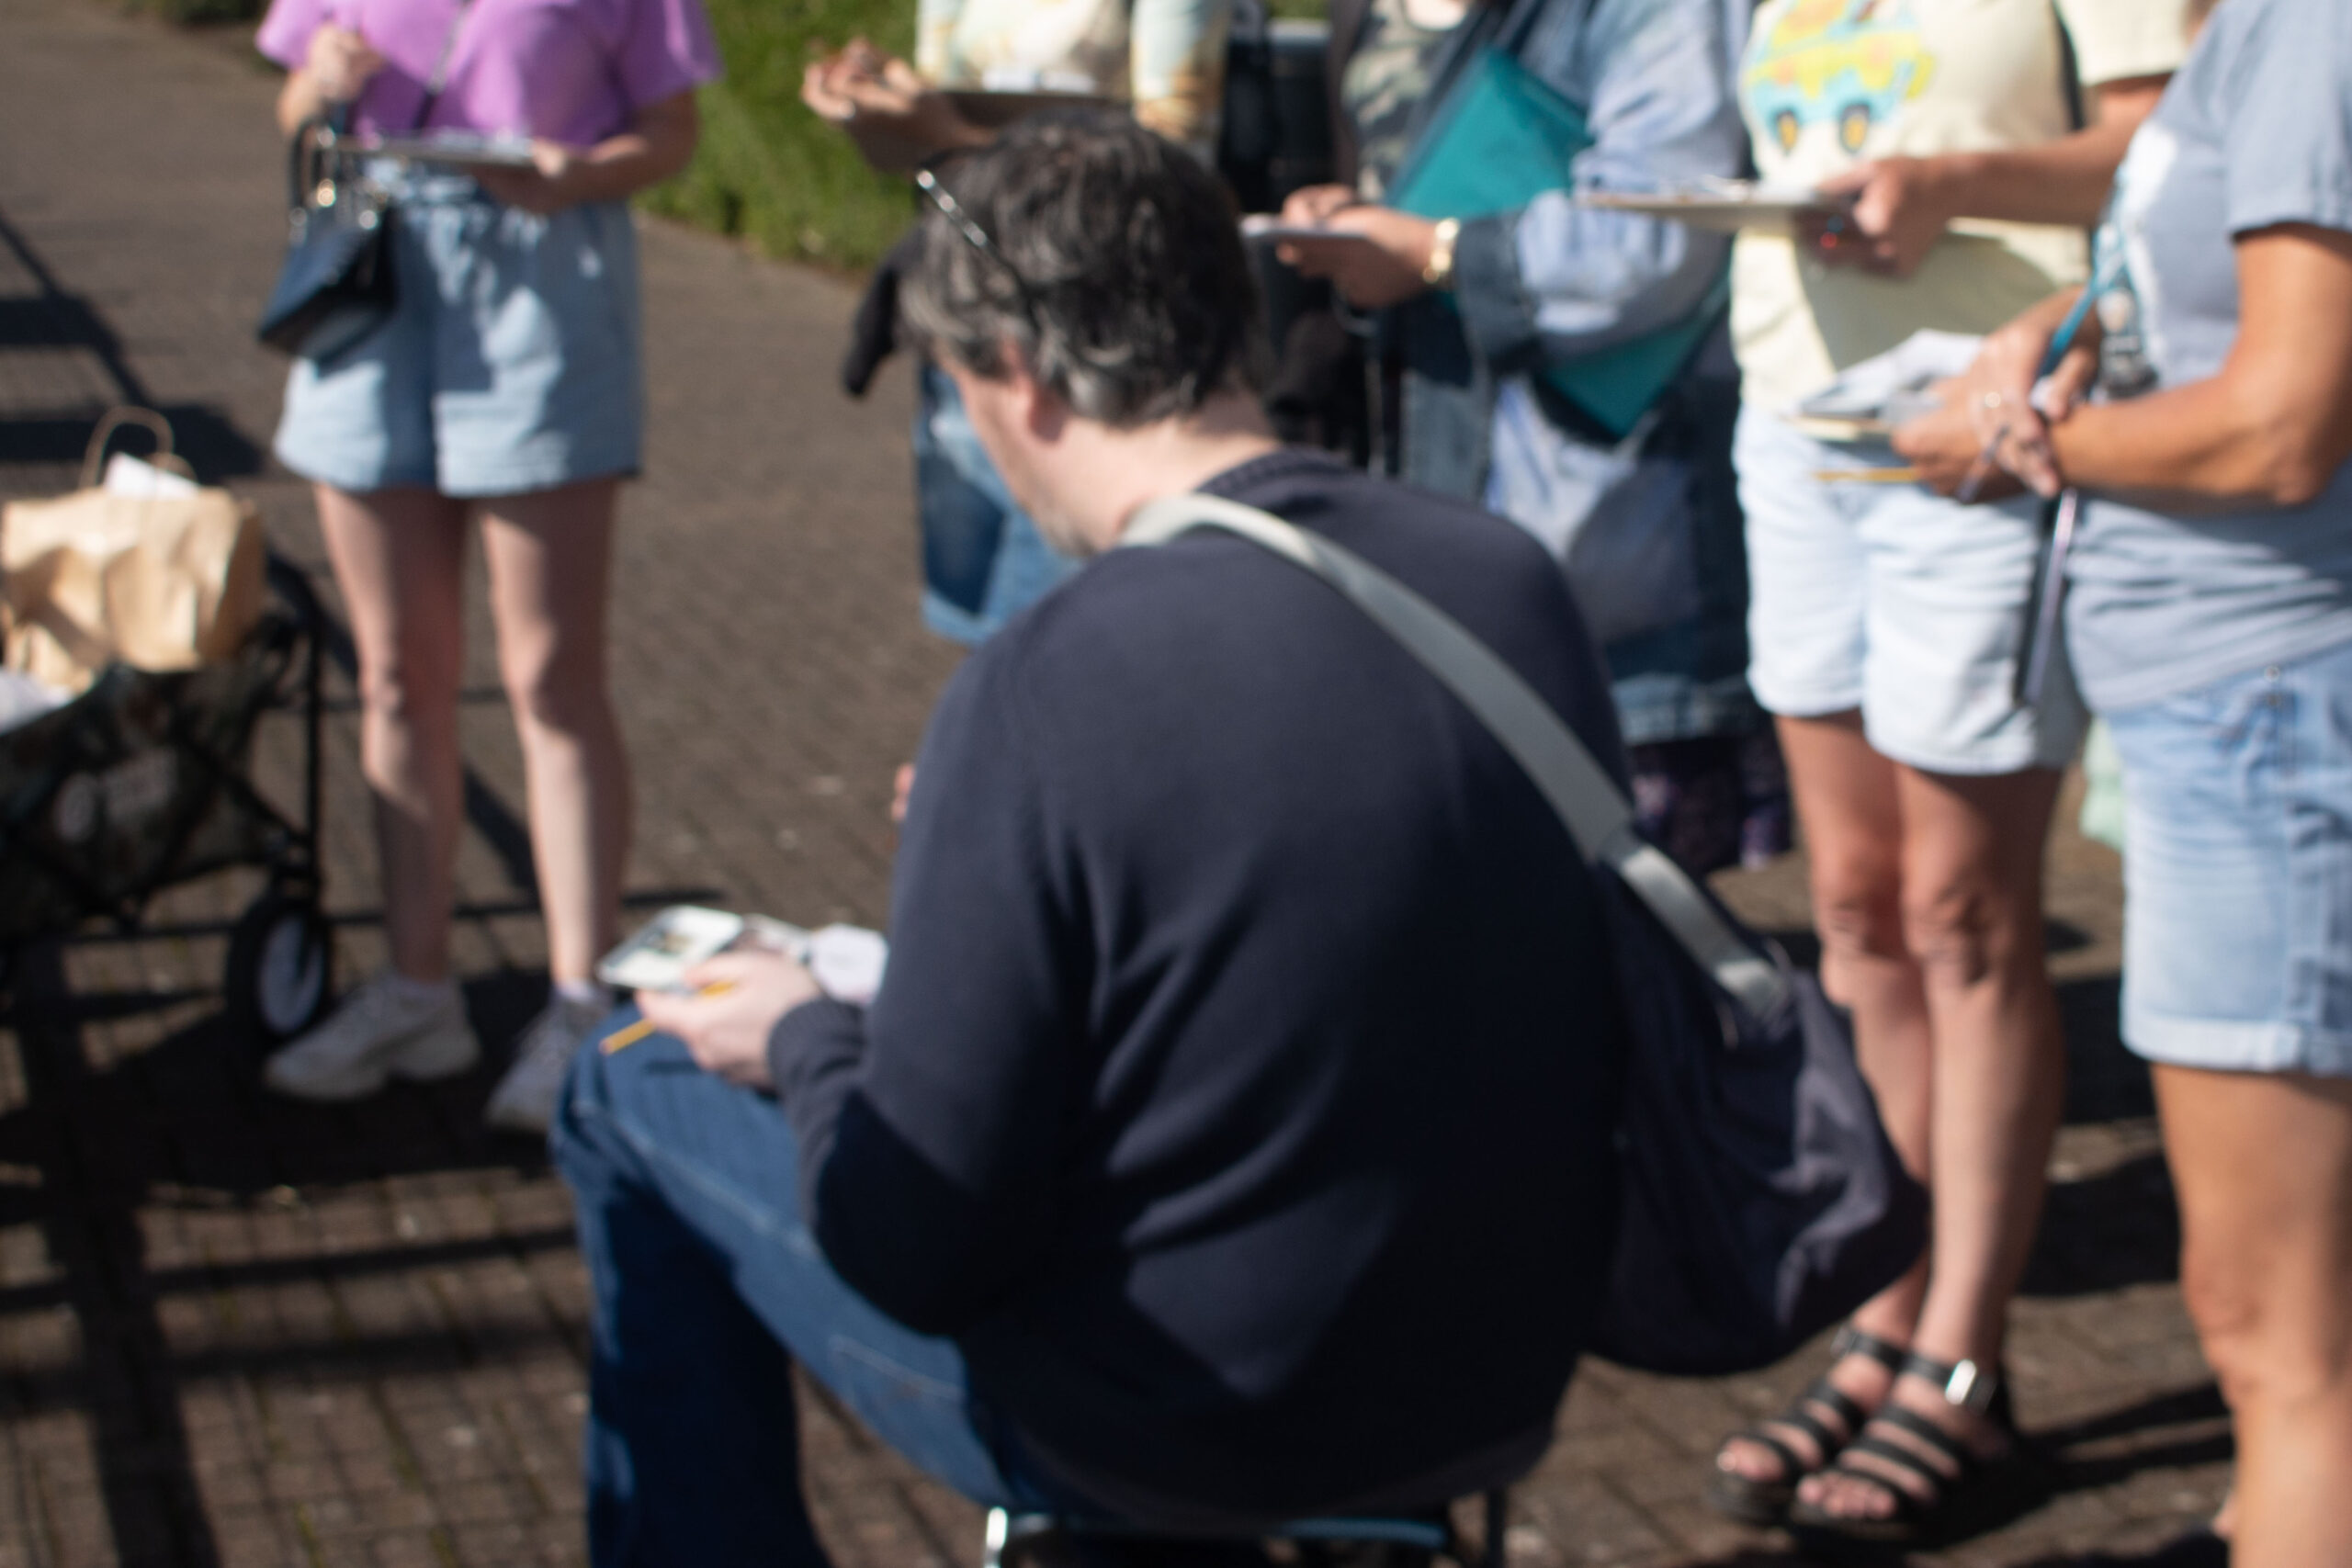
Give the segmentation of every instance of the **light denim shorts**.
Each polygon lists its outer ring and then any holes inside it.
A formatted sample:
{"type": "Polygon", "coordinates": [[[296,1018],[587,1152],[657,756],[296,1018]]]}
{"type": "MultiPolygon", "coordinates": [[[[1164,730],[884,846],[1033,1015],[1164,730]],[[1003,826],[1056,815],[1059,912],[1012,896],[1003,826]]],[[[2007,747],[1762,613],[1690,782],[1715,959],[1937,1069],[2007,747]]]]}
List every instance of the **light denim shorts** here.
{"type": "Polygon", "coordinates": [[[389,320],[327,361],[296,360],[274,449],[294,473],[352,492],[422,485],[453,497],[487,497],[544,490],[583,479],[635,473],[639,467],[641,418],[640,325],[636,237],[625,203],[582,205],[544,218],[491,202],[470,179],[444,176],[389,180],[396,194],[394,272],[397,304],[389,320]]]}
{"type": "Polygon", "coordinates": [[[2020,707],[2013,695],[2041,545],[2040,502],[2032,497],[1967,507],[1911,484],[1823,480],[1819,473],[1866,466],[1853,449],[1815,442],[1778,416],[1749,407],[1741,412],[1733,447],[1747,524],[1751,589],[1749,682],[1760,705],[1779,716],[1816,717],[1860,709],[1869,743],[1883,755],[1921,771],[1964,775],[1997,774],[2066,764],[2081,739],[2086,717],[2061,649],[2052,661],[2038,707],[2020,707]]]}
{"type": "Polygon", "coordinates": [[[2189,694],[2103,715],[2123,762],[2126,891],[2122,1032],[2130,1048],[2153,1061],[2216,1070],[2289,1071],[2352,1077],[2352,643],[2317,655],[2248,673],[2189,694]]]}

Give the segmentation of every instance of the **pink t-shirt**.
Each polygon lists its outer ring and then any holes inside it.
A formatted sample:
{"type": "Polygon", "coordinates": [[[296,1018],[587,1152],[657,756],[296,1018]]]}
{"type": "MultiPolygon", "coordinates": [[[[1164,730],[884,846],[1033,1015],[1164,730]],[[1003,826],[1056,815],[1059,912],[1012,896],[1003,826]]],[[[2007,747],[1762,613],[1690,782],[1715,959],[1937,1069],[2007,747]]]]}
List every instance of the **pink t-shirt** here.
{"type": "MultiPolygon", "coordinates": [[[[543,137],[576,146],[589,146],[624,129],[639,108],[718,77],[720,60],[700,0],[473,0],[458,34],[445,87],[426,127],[543,137]]],[[[325,21],[356,29],[386,60],[356,104],[353,130],[394,132],[411,130],[458,7],[458,0],[273,0],[255,39],[261,53],[291,69],[304,63],[312,34],[325,21]]]]}

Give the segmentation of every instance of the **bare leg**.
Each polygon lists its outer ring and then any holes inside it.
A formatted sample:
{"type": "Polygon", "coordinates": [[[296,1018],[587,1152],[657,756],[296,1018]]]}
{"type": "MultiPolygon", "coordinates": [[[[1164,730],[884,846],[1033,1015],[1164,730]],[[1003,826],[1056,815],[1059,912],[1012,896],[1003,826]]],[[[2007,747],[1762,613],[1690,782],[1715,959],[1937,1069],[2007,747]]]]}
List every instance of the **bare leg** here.
{"type": "MultiPolygon", "coordinates": [[[[1858,1056],[1900,1157],[1915,1176],[1927,1179],[1931,1145],[1932,1066],[1928,1010],[1918,965],[1905,945],[1901,919],[1905,830],[1894,764],[1868,747],[1856,713],[1816,718],[1780,718],[1778,729],[1810,861],[1815,922],[1823,942],[1822,975],[1826,991],[1852,1012],[1858,1056]]],[[[1915,1269],[1854,1314],[1855,1326],[1898,1346],[1910,1344],[1928,1277],[1925,1257],[1915,1269]]],[[[1875,1408],[1887,1394],[1893,1373],[1865,1357],[1849,1355],[1830,1370],[1831,1382],[1865,1409],[1875,1408]]],[[[1771,1480],[1785,1464],[1761,1445],[1735,1438],[1718,1459],[1724,1468],[1757,1480],[1771,1480]]],[[[1819,1461],[1812,1440],[1799,1428],[1774,1427],[1774,1434],[1799,1454],[1819,1461]]]]}
{"type": "Polygon", "coordinates": [[[632,811],[627,762],[608,685],[605,626],[618,481],[605,479],[487,502],[484,533],[502,671],[525,756],[532,837],[548,931],[550,972],[556,982],[584,981],[616,938],[632,811]]]}
{"type": "Polygon", "coordinates": [[[447,978],[455,854],[462,822],[462,767],[456,720],[463,655],[462,592],[465,504],[417,487],[356,494],[321,486],[315,491],[322,527],[351,624],[359,663],[363,772],[371,792],[391,966],[409,979],[437,982],[447,978]]]}
{"type": "Polygon", "coordinates": [[[1906,828],[1905,930],[1923,973],[1937,1047],[1935,1071],[1936,1278],[1922,1313],[1916,1348],[1940,1361],[1971,1359],[1990,1369],[2001,1356],[2009,1302],[2022,1274],[2044,1199],[2047,1164],[2063,1110],[2064,1059],[2060,1021],[2047,970],[2041,903],[2045,840],[2061,776],[2053,769],[1983,778],[1960,778],[1902,771],[1906,828]]]}
{"type": "MultiPolygon", "coordinates": [[[[1912,1344],[1918,1352],[1939,1361],[1973,1360],[1989,1371],[2000,1362],[2008,1305],[2023,1270],[2041,1208],[2050,1153],[2062,1111],[2064,1063],[2059,1020],[2045,965],[2041,904],[2044,839],[2060,777],[2051,769],[1989,777],[1937,775],[1897,769],[1905,845],[1902,910],[1905,943],[1918,963],[1934,1040],[1932,1108],[1933,1275],[1912,1344]]],[[[1925,1379],[1899,1382],[1894,1398],[1935,1421],[1984,1458],[2000,1452],[2007,1438],[1994,1422],[1953,1408],[1925,1379]]],[[[1891,1513],[1894,1500],[1878,1485],[1826,1475],[1807,1484],[1806,1499],[1839,1516],[1871,1517],[1891,1513]]],[[[1864,1454],[1855,1465],[1899,1479],[1900,1470],[1864,1454]]],[[[1881,1434],[1925,1453],[1921,1444],[1890,1426],[1881,1434]]]]}
{"type": "Polygon", "coordinates": [[[2338,1568],[2352,1557],[2352,1081],[2289,1075],[2222,1073],[2160,1066],[2154,1070],[2165,1141],[2183,1213],[2185,1297],[2233,1412],[2238,1444],[2237,1481],[2231,1519],[2232,1561],[2241,1568],[2338,1568]]]}

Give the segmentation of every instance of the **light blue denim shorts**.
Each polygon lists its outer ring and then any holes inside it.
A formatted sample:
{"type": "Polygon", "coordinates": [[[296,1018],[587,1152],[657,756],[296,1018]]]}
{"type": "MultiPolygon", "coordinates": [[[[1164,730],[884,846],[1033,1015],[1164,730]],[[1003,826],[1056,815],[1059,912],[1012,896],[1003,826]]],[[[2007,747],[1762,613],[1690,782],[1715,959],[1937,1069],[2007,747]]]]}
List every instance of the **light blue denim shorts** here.
{"type": "Polygon", "coordinates": [[[2038,706],[2021,708],[2013,696],[2041,546],[2040,502],[2032,498],[1964,506],[1913,484],[1822,479],[1820,474],[1871,466],[1871,457],[1814,440],[1778,416],[1749,406],[1741,412],[1733,446],[1747,527],[1751,592],[1749,682],[1760,705],[1778,716],[1817,717],[1860,709],[1868,740],[1882,755],[1925,772],[1984,776],[2066,764],[2087,722],[2062,648],[2054,658],[2038,706]]]}
{"type": "Polygon", "coordinates": [[[2185,694],[2104,715],[2122,762],[2125,806],[2125,950],[2121,1032],[2133,1052],[2155,1061],[2191,1067],[2352,1077],[2352,643],[2249,673],[2185,694]]]}
{"type": "Polygon", "coordinates": [[[639,470],[641,430],[640,321],[636,238],[626,203],[589,204],[543,218],[492,202],[470,179],[445,176],[389,179],[395,192],[395,309],[386,322],[327,361],[296,359],[274,450],[294,473],[352,492],[419,485],[466,499],[520,493],[639,470]]]}

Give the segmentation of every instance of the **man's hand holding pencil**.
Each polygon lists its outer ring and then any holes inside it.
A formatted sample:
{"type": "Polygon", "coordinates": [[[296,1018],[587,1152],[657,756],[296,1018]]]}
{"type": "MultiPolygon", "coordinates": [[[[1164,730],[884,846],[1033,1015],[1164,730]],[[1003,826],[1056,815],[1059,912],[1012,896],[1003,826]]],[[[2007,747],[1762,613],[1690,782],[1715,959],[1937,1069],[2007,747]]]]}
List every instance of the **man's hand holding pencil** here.
{"type": "MultiPolygon", "coordinates": [[[[823,994],[806,966],[788,954],[764,950],[725,952],[692,968],[684,977],[690,992],[639,991],[636,998],[645,1022],[654,1031],[677,1036],[700,1067],[735,1084],[758,1089],[773,1088],[767,1057],[769,1037],[785,1014],[823,994]]],[[[621,1048],[607,1041],[605,1049],[621,1048]]]]}

